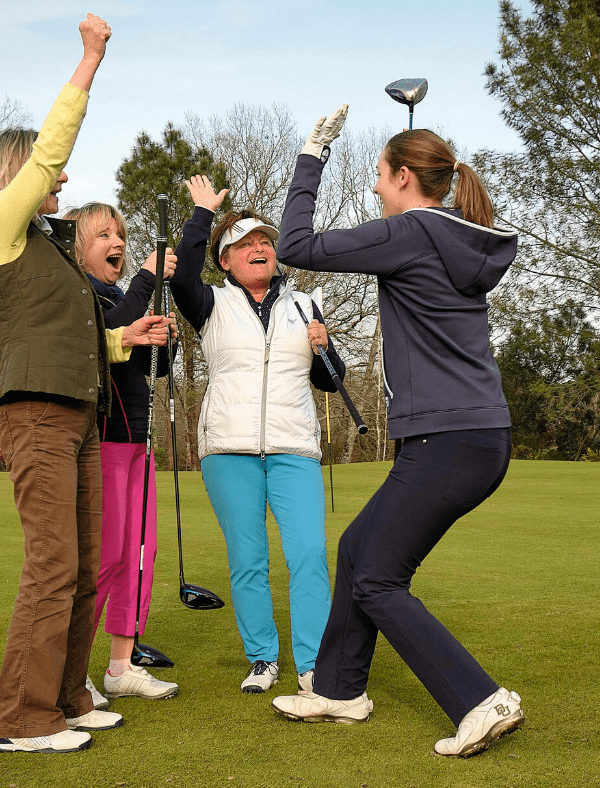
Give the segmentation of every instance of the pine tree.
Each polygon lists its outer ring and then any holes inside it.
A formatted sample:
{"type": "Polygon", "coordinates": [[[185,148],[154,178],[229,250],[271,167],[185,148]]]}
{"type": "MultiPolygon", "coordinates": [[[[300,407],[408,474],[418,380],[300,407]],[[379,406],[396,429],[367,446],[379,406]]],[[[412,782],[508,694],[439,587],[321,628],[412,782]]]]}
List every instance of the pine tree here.
{"type": "MultiPolygon", "coordinates": [[[[194,150],[184,138],[182,132],[171,124],[167,124],[160,142],[153,141],[145,131],[138,135],[130,157],[123,161],[116,174],[119,187],[117,194],[119,208],[127,219],[129,251],[139,263],[155,248],[157,231],[157,195],[161,193],[168,195],[168,244],[174,249],[182,234],[184,223],[192,214],[194,208],[184,181],[196,174],[204,174],[210,177],[217,192],[228,187],[227,176],[224,165],[215,161],[207,149],[194,150]]],[[[206,377],[195,331],[178,313],[179,353],[176,368],[178,372],[176,386],[179,399],[178,411],[183,413],[184,430],[182,435],[184,453],[179,462],[181,468],[198,470],[199,465],[196,440],[196,428],[206,377]]],[[[222,277],[207,256],[202,279],[208,283],[219,281],[222,277]]],[[[169,433],[164,419],[156,419],[158,440],[166,445],[169,433]]],[[[158,445],[155,449],[157,460],[166,452],[158,445]]],[[[221,207],[222,211],[230,209],[230,201],[227,197],[221,207]]]]}

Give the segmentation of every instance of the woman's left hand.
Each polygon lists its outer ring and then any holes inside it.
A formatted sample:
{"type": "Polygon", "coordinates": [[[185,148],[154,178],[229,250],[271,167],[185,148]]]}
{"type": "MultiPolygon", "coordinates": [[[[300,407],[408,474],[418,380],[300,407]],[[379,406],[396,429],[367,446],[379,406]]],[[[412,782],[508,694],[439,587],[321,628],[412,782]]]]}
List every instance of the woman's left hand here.
{"type": "MultiPolygon", "coordinates": [[[[167,247],[165,254],[164,273],[163,278],[168,278],[173,276],[176,268],[177,258],[171,247],[167,247]]],[[[142,267],[147,270],[156,275],[157,250],[154,250],[146,260],[142,267]]]]}
{"type": "Polygon", "coordinates": [[[318,345],[320,345],[326,352],[328,347],[328,338],[327,331],[323,323],[319,323],[315,318],[308,326],[308,337],[314,353],[319,355],[318,345]]]}
{"type": "Polygon", "coordinates": [[[149,315],[141,318],[124,328],[122,336],[122,347],[124,348],[140,346],[167,345],[167,336],[170,325],[171,335],[173,335],[173,325],[175,322],[173,313],[170,313],[170,317],[149,315]]]}
{"type": "MultiPolygon", "coordinates": [[[[174,312],[170,310],[169,314],[169,318],[171,319],[170,327],[171,339],[173,342],[177,340],[178,336],[178,327],[176,321],[176,316],[174,312]]],[[[154,316],[154,309],[149,309],[149,314],[151,317],[154,316]]]]}

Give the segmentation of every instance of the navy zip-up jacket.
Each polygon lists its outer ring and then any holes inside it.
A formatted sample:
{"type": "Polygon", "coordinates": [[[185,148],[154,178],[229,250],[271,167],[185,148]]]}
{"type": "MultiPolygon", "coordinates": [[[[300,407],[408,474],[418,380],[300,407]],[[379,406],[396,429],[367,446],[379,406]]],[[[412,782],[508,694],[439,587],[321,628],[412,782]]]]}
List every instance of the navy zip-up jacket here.
{"type": "MultiPolygon", "coordinates": [[[[146,443],[147,437],[149,398],[149,389],[146,379],[150,374],[152,347],[134,347],[128,362],[111,364],[112,409],[110,418],[99,413],[98,426],[101,441],[146,443]]],[[[126,294],[117,285],[111,286],[88,274],[89,279],[97,294],[102,308],[106,328],[115,328],[129,325],[144,315],[155,288],[155,276],[144,268],[134,276],[126,294]]],[[[158,347],[157,377],[167,376],[169,369],[167,347],[158,347]]],[[[177,350],[177,343],[173,343],[173,357],[177,350]]]]}
{"type": "Polygon", "coordinates": [[[486,294],[496,286],[516,256],[517,232],[500,228],[486,228],[463,220],[459,211],[441,208],[419,208],[353,228],[314,233],[312,221],[323,165],[315,156],[300,155],[287,198],[280,230],[277,258],[283,263],[303,269],[377,275],[383,344],[384,378],[390,439],[437,432],[510,427],[510,419],[497,365],[489,346],[486,294]]]}

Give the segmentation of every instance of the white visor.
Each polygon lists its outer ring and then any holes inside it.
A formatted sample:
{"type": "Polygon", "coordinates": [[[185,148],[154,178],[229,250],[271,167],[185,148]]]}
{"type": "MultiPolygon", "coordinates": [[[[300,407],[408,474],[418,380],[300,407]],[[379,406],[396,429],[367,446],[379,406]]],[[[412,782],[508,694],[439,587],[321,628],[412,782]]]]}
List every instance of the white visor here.
{"type": "Polygon", "coordinates": [[[235,243],[254,230],[260,230],[267,234],[273,241],[277,240],[279,233],[277,229],[271,225],[266,224],[255,218],[248,218],[239,220],[229,229],[223,235],[219,244],[219,255],[220,257],[225,247],[235,243]]]}

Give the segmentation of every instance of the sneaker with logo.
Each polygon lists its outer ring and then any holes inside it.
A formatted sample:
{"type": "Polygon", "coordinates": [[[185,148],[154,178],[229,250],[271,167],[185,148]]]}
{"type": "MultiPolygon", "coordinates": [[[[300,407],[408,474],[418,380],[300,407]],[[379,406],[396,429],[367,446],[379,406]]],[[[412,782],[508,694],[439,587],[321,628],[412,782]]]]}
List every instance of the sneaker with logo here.
{"type": "Polygon", "coordinates": [[[283,696],[276,697],[272,702],[272,706],[276,712],[290,719],[308,722],[330,722],[348,724],[367,722],[373,709],[373,703],[367,696],[366,692],[354,699],[348,700],[337,700],[331,699],[309,692],[303,695],[283,696]]]}
{"type": "Polygon", "coordinates": [[[175,696],[179,691],[179,687],[176,683],[161,681],[157,679],[140,666],[130,665],[120,676],[112,676],[107,672],[104,676],[104,685],[107,698],[130,697],[138,697],[150,699],[167,699],[175,696]]]}
{"type": "Polygon", "coordinates": [[[0,752],[25,752],[48,753],[66,753],[79,751],[89,748],[91,744],[91,737],[89,733],[70,730],[68,729],[46,736],[27,738],[0,738],[0,752]]]}
{"type": "Polygon", "coordinates": [[[117,728],[123,726],[123,718],[121,714],[94,709],[94,710],[75,718],[66,718],[67,725],[70,730],[85,731],[94,731],[107,730],[117,728]]]}
{"type": "Polygon", "coordinates": [[[298,673],[298,695],[304,695],[313,691],[314,679],[314,669],[311,669],[303,673],[298,673]]]}
{"type": "Polygon", "coordinates": [[[85,686],[90,692],[92,696],[92,700],[96,709],[107,709],[109,705],[108,699],[101,695],[101,694],[96,688],[89,676],[87,676],[85,686]]]}
{"type": "Polygon", "coordinates": [[[498,690],[473,709],[463,718],[454,737],[439,740],[435,745],[435,751],[441,755],[457,757],[467,757],[478,753],[488,748],[491,742],[503,735],[510,733],[520,727],[525,721],[525,717],[520,705],[522,698],[515,692],[510,692],[503,687],[498,690]]]}
{"type": "Polygon", "coordinates": [[[242,692],[247,693],[261,693],[271,688],[274,684],[278,683],[278,662],[268,662],[261,660],[257,660],[251,667],[241,685],[242,692]]]}

